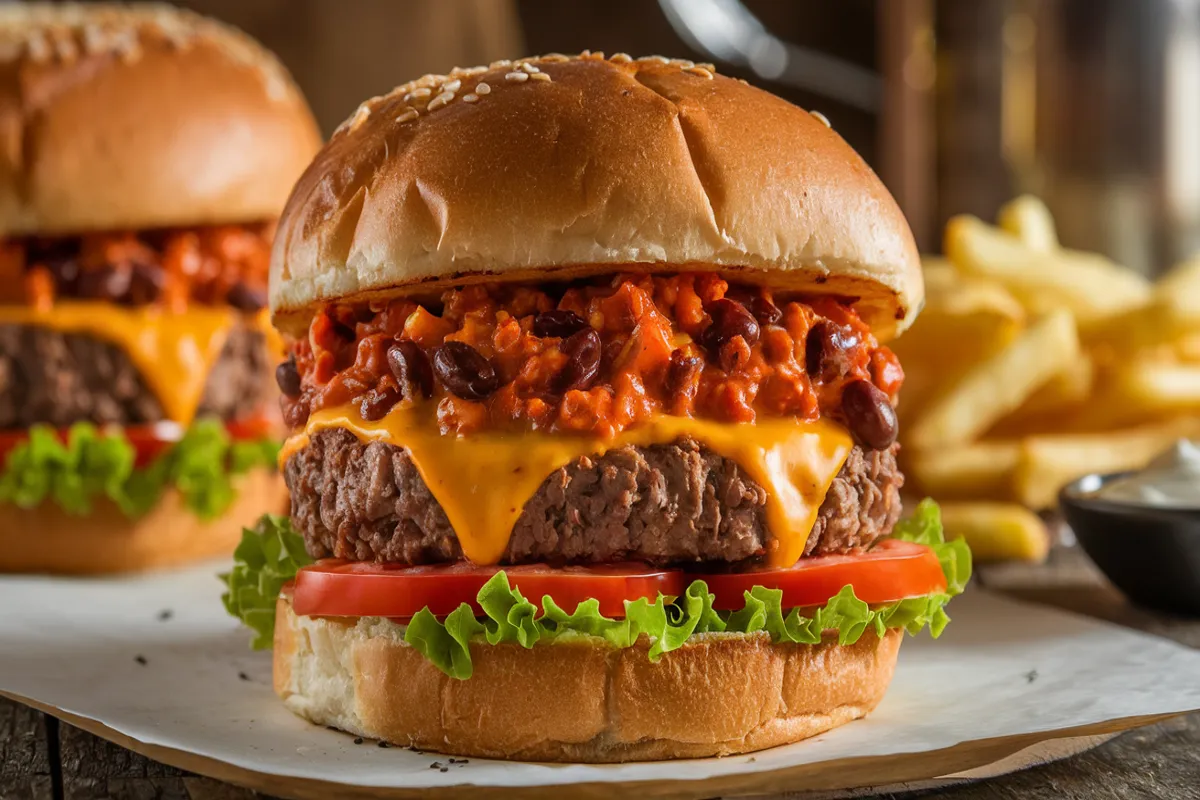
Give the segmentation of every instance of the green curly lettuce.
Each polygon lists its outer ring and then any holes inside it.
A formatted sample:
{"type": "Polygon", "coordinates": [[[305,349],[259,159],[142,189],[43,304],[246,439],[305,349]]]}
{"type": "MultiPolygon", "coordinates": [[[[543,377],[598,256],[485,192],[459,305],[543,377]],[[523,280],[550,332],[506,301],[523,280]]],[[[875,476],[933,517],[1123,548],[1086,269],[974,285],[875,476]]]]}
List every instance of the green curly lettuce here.
{"type": "MultiPolygon", "coordinates": [[[[682,596],[626,601],[624,619],[603,617],[597,599],[584,600],[569,614],[546,595],[537,604],[510,585],[506,574],[500,570],[479,590],[476,600],[484,615],[478,618],[466,602],[440,621],[426,608],[418,612],[405,627],[404,639],[448,676],[461,680],[472,676],[471,642],[514,643],[529,649],[538,643],[584,636],[601,638],[616,649],[632,647],[644,633],[649,643],[648,656],[653,662],[681,646],[693,635],[704,633],[766,633],[774,643],[818,644],[832,631],[841,645],[852,645],[869,631],[881,637],[889,629],[904,629],[912,636],[927,628],[936,639],[950,620],[943,607],[963,591],[971,575],[971,554],[963,540],[945,542],[938,506],[928,498],[919,504],[911,517],[897,524],[894,537],[930,546],[937,556],[946,578],[946,591],[873,607],[858,598],[849,584],[823,606],[813,609],[783,608],[783,591],[756,586],[744,593],[744,607],[728,613],[713,609],[714,597],[703,580],[693,580],[682,596]]],[[[227,579],[227,598],[245,596],[245,601],[225,600],[230,613],[247,622],[258,634],[254,646],[270,646],[277,590],[308,562],[300,537],[292,531],[287,520],[269,516],[255,531],[248,531],[235,556],[238,564],[227,579]],[[270,556],[262,556],[267,547],[259,542],[270,542],[270,556]]]]}
{"type": "Polygon", "coordinates": [[[28,510],[50,501],[72,515],[87,515],[98,498],[110,499],[130,518],[140,517],[156,505],[168,487],[180,491],[185,507],[204,520],[219,517],[235,499],[233,477],[259,467],[274,467],[279,446],[271,440],[233,442],[221,422],[206,419],[193,424],[182,437],[147,465],[136,467],[136,450],[120,430],[102,431],[87,423],[78,423],[71,427],[64,443],[53,428],[38,425],[31,428],[28,439],[10,451],[0,476],[0,504],[9,503],[28,510]]]}
{"type": "Polygon", "coordinates": [[[303,538],[292,529],[287,518],[267,513],[261,517],[253,529],[243,529],[243,538],[234,552],[235,565],[231,571],[219,576],[227,588],[221,597],[228,613],[239,619],[256,634],[251,644],[254,649],[266,649],[272,646],[276,612],[276,602],[283,585],[294,577],[298,570],[313,562],[305,550],[303,538]]]}

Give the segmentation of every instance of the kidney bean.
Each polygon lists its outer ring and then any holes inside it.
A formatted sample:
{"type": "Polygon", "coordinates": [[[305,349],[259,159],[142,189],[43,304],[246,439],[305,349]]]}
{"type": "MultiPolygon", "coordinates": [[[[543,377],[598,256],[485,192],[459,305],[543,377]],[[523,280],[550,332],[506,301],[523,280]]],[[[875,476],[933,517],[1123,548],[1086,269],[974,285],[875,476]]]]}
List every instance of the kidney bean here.
{"type": "Polygon", "coordinates": [[[288,360],[278,365],[275,372],[275,376],[278,387],[284,396],[294,398],[299,396],[301,392],[301,379],[297,367],[294,354],[289,356],[288,360]]]}
{"type": "Polygon", "coordinates": [[[376,421],[383,418],[402,398],[401,391],[397,388],[386,384],[382,384],[360,396],[357,400],[362,418],[368,421],[376,421]]]}
{"type": "Polygon", "coordinates": [[[702,371],[704,363],[700,357],[690,354],[682,349],[675,349],[671,354],[666,377],[666,391],[671,395],[676,395],[689,389],[702,371]]]}
{"type": "Polygon", "coordinates": [[[267,294],[265,289],[253,286],[244,281],[238,281],[231,286],[227,292],[225,300],[228,304],[236,309],[247,312],[259,311],[267,305],[267,294]]]}
{"type": "Polygon", "coordinates": [[[567,357],[567,362],[558,373],[553,382],[553,390],[560,394],[573,389],[586,389],[597,375],[601,363],[602,345],[599,334],[593,329],[589,327],[572,334],[563,344],[561,350],[567,357]]]}
{"type": "Polygon", "coordinates": [[[727,292],[726,297],[743,303],[761,326],[777,324],[782,317],[782,312],[774,303],[769,300],[757,289],[741,287],[733,287],[727,292]]]}
{"type": "Polygon", "coordinates": [[[106,266],[96,269],[90,269],[81,272],[77,282],[77,292],[83,298],[111,301],[118,301],[125,296],[129,289],[131,278],[130,271],[110,266],[106,266]]]}
{"type": "Polygon", "coordinates": [[[447,341],[436,349],[433,359],[433,368],[436,375],[451,393],[463,399],[477,401],[482,400],[494,393],[500,386],[499,377],[487,358],[465,342],[447,341]]]}
{"type": "Polygon", "coordinates": [[[279,399],[284,423],[291,429],[301,428],[308,420],[310,413],[310,407],[307,401],[284,396],[279,399]]]}
{"type": "Polygon", "coordinates": [[[146,305],[157,301],[162,294],[166,280],[164,272],[161,267],[147,264],[135,264],[132,269],[129,290],[127,296],[128,301],[134,305],[146,305]]]}
{"type": "Polygon", "coordinates": [[[423,349],[414,340],[398,340],[387,349],[387,360],[390,368],[398,383],[400,390],[405,398],[415,399],[418,395],[427,398],[432,395],[433,385],[433,373],[430,361],[423,349]]]}
{"type": "Polygon", "coordinates": [[[552,337],[567,338],[589,326],[587,321],[571,310],[557,309],[539,313],[534,319],[532,329],[534,334],[539,337],[552,337]]]}
{"type": "Polygon", "coordinates": [[[736,336],[741,336],[748,346],[753,346],[759,340],[760,330],[758,323],[744,305],[727,298],[721,298],[712,303],[706,308],[713,322],[705,330],[702,337],[703,343],[710,355],[715,357],[723,344],[736,336]]]}
{"type": "Polygon", "coordinates": [[[846,351],[858,345],[860,340],[853,332],[826,320],[822,320],[814,325],[809,332],[805,344],[806,368],[811,378],[827,381],[844,375],[849,367],[846,351]]]}
{"type": "Polygon", "coordinates": [[[48,270],[53,280],[58,293],[64,296],[74,296],[77,292],[77,284],[80,272],[78,262],[70,257],[47,259],[41,262],[30,261],[29,263],[42,263],[48,270]]]}
{"type": "Polygon", "coordinates": [[[891,446],[896,439],[898,427],[896,414],[886,395],[869,381],[857,380],[846,385],[843,390],[842,399],[842,410],[852,435],[859,444],[871,450],[884,450],[891,446]]]}

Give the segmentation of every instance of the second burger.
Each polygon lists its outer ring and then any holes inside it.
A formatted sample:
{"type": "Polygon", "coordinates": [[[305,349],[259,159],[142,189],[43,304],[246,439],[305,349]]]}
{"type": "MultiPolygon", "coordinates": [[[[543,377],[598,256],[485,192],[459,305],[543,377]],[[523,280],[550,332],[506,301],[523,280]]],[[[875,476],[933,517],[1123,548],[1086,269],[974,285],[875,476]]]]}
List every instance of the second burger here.
{"type": "Polygon", "coordinates": [[[238,30],[165,6],[9,4],[0,10],[0,41],[7,80],[0,92],[0,439],[0,571],[99,573],[145,568],[228,552],[242,525],[283,502],[281,482],[274,469],[274,334],[265,319],[267,270],[274,223],[289,189],[321,142],[314,120],[289,75],[272,56],[238,30]]]}

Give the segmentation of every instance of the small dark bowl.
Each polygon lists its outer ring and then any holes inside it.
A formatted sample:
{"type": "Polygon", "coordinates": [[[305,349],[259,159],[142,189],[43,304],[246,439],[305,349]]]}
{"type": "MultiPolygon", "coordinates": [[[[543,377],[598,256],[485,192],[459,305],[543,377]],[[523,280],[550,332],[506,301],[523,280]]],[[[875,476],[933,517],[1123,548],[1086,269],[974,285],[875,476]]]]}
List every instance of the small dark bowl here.
{"type": "Polygon", "coordinates": [[[1147,607],[1180,614],[1200,616],[1200,509],[1158,508],[1102,499],[1093,495],[1101,486],[1131,473],[1118,473],[1106,475],[1088,475],[1063,488],[1059,497],[1061,507],[1076,537],[1087,553],[1108,578],[1132,600],[1147,607]]]}

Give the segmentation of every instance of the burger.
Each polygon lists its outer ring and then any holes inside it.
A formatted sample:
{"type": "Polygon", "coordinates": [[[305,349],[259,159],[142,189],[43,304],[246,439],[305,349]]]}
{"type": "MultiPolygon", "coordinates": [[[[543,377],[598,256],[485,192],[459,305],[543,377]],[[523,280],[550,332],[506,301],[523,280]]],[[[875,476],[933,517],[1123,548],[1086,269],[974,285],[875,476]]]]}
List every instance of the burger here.
{"type": "Polygon", "coordinates": [[[288,708],[313,722],[423,750],[497,758],[599,762],[725,755],[794,742],[865,715],[879,703],[891,678],[903,633],[945,627],[945,603],[964,588],[971,559],[961,542],[944,543],[936,505],[926,501],[902,522],[894,406],[904,374],[885,342],[913,321],[924,295],[917,253],[902,214],[874,174],[821,117],[689,61],[588,54],[548,56],[424,77],[362,105],[316,157],[288,199],[273,248],[269,292],[273,321],[291,340],[281,409],[291,433],[279,456],[291,501],[290,517],[267,517],[245,534],[227,581],[226,607],[255,629],[257,646],[273,647],[274,688],[288,708]]]}
{"type": "Polygon", "coordinates": [[[293,184],[321,143],[306,103],[280,64],[247,36],[210,20],[160,6],[4,4],[0,14],[0,328],[0,570],[86,574],[134,570],[227,553],[263,509],[286,507],[286,494],[274,460],[281,432],[272,372],[283,350],[264,309],[273,224],[293,184]]]}

